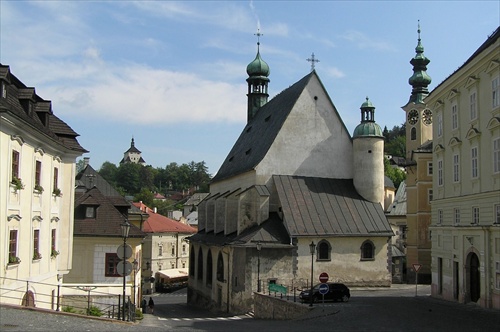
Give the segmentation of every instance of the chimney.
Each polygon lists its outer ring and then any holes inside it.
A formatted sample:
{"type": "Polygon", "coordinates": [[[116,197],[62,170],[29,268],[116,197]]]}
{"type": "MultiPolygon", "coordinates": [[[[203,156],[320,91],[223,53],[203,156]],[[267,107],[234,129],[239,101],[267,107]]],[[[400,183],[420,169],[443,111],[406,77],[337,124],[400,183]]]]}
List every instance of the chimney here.
{"type": "Polygon", "coordinates": [[[90,157],[85,157],[83,158],[84,162],[84,165],[85,167],[89,165],[89,163],[90,157]]]}

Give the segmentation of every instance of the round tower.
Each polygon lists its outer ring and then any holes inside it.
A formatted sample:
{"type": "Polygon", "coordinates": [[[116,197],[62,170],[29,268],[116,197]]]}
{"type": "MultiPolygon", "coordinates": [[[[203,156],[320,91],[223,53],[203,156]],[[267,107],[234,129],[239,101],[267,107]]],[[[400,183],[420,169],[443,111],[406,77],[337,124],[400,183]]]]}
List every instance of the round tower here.
{"type": "Polygon", "coordinates": [[[384,196],[384,138],[380,126],[375,122],[374,118],[375,108],[367,97],[365,102],[361,106],[361,122],[355,129],[353,135],[353,175],[353,182],[356,189],[359,194],[368,201],[380,203],[383,208],[384,196]]]}

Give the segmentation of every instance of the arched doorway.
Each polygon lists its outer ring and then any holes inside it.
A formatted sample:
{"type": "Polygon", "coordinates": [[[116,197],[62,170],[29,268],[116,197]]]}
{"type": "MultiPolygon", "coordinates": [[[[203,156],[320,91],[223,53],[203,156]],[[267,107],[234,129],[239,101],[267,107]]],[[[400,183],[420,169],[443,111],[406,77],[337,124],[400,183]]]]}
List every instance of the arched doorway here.
{"type": "Polygon", "coordinates": [[[35,307],[34,294],[31,290],[28,290],[24,295],[22,301],[22,306],[33,307],[35,307]]]}
{"type": "Polygon", "coordinates": [[[480,273],[479,269],[480,265],[479,259],[476,253],[470,252],[467,257],[466,267],[467,275],[467,286],[468,300],[472,302],[477,302],[480,297],[480,273]]]}

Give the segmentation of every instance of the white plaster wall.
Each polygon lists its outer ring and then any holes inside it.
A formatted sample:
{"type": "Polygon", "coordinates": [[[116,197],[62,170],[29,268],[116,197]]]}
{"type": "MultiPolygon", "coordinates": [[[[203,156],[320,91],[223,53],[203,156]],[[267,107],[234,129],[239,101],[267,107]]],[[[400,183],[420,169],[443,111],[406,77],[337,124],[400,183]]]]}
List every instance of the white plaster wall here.
{"type": "Polygon", "coordinates": [[[359,138],[355,138],[353,143],[354,151],[354,163],[353,161],[354,172],[353,183],[358,193],[364,198],[369,201],[379,203],[384,207],[384,166],[383,162],[384,154],[384,142],[382,138],[369,138],[361,137],[359,138]]]}

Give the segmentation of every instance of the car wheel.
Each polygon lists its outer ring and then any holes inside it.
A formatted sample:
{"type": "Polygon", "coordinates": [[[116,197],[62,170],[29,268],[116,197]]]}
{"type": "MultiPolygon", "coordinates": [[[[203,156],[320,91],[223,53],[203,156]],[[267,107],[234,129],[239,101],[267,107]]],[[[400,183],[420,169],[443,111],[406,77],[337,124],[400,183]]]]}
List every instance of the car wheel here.
{"type": "Polygon", "coordinates": [[[342,302],[348,302],[349,300],[349,296],[345,295],[343,295],[342,300],[342,302]]]}

